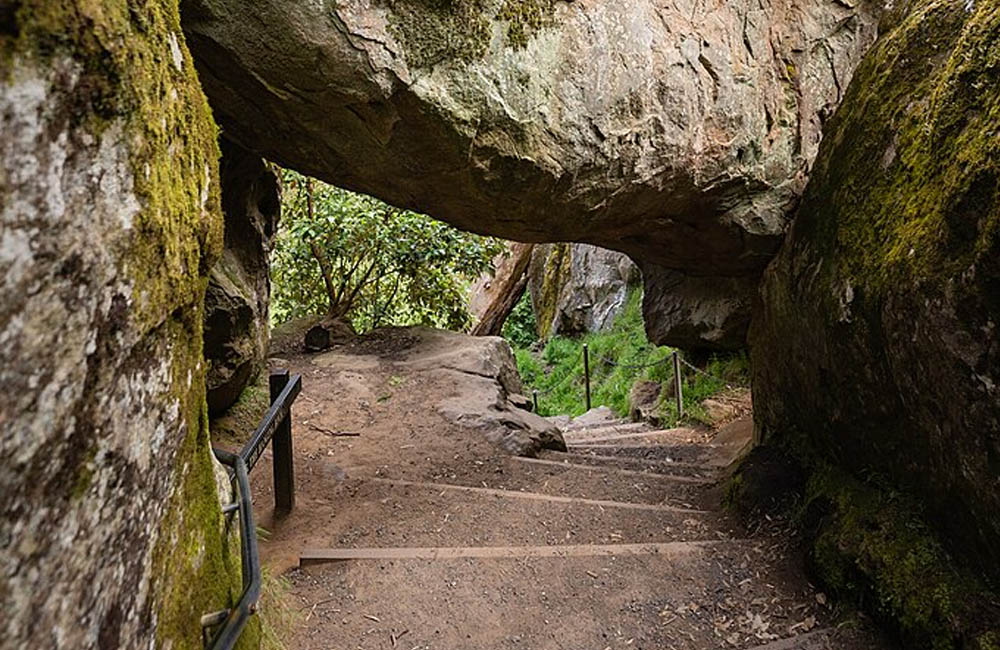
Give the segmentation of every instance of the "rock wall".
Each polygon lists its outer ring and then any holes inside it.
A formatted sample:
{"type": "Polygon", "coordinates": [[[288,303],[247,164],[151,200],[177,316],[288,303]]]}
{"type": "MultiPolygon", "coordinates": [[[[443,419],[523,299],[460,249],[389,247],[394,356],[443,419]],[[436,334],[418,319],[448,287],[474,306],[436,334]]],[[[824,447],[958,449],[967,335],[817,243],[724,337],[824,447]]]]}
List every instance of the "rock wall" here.
{"type": "MultiPolygon", "coordinates": [[[[286,0],[183,0],[184,23],[205,87],[227,135],[273,160],[335,184],[430,214],[468,230],[529,242],[578,241],[624,252],[634,259],[697,277],[756,279],[777,250],[819,144],[822,123],[835,109],[858,61],[874,39],[881,2],[813,0],[702,2],[650,0],[623,2],[528,0],[402,0],[293,3],[286,0]]],[[[726,284],[743,290],[755,283],[746,281],[726,284]]]]}
{"type": "Polygon", "coordinates": [[[640,278],[638,269],[626,255],[587,244],[554,244],[536,247],[529,269],[529,290],[536,319],[539,336],[544,339],[557,334],[568,335],[599,331],[609,327],[626,304],[630,284],[637,284],[640,278]]]}
{"type": "Polygon", "coordinates": [[[269,319],[270,284],[268,258],[271,250],[280,212],[280,192],[279,179],[260,157],[223,138],[221,142],[221,198],[225,223],[223,254],[211,271],[205,300],[204,351],[207,363],[207,392],[209,413],[214,416],[222,413],[235,402],[245,387],[264,368],[268,350],[270,324],[269,319]]]}
{"type": "Polygon", "coordinates": [[[980,574],[1000,578],[1000,344],[1000,26],[1000,4],[985,1],[913,0],[899,4],[885,22],[886,34],[866,58],[830,126],[795,225],[777,260],[769,267],[751,330],[755,414],[761,439],[796,449],[801,457],[831,461],[863,477],[879,476],[917,496],[954,550],[980,574]]]}
{"type": "Polygon", "coordinates": [[[198,620],[202,613],[227,606],[240,564],[226,553],[207,428],[202,341],[202,304],[207,272],[221,250],[222,234],[218,189],[216,131],[182,34],[176,5],[167,0],[150,0],[139,10],[124,0],[101,2],[27,0],[0,8],[0,380],[5,396],[0,406],[0,605],[3,647],[104,648],[202,648],[198,620]]]}

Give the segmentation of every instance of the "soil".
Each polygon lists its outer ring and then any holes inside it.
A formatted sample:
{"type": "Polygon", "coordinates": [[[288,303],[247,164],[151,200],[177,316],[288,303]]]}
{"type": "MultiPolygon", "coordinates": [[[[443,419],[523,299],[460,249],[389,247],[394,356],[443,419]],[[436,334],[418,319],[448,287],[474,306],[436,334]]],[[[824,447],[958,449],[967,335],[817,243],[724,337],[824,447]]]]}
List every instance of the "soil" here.
{"type": "Polygon", "coordinates": [[[293,649],[643,649],[648,650],[734,648],[865,650],[891,648],[859,615],[834,607],[810,585],[803,572],[797,537],[782,521],[771,521],[749,534],[719,505],[728,466],[748,447],[753,429],[745,416],[719,429],[684,429],[651,433],[617,423],[563,433],[570,452],[542,451],[539,462],[509,457],[476,429],[445,417],[436,405],[461,393],[450,374],[404,368],[401,362],[419,352],[419,339],[402,330],[387,330],[321,355],[305,355],[281,340],[272,365],[303,375],[303,389],[293,411],[296,507],[289,516],[274,518],[269,450],[251,474],[258,526],[268,531],[260,545],[264,564],[287,580],[286,602],[298,613],[287,646],[293,649]],[[299,558],[311,549],[397,549],[392,556],[299,566],[299,558]],[[501,549],[498,557],[419,558],[412,548],[501,549]],[[574,548],[563,556],[545,556],[537,547],[574,548]],[[649,551],[624,545],[670,543],[649,551]]]}

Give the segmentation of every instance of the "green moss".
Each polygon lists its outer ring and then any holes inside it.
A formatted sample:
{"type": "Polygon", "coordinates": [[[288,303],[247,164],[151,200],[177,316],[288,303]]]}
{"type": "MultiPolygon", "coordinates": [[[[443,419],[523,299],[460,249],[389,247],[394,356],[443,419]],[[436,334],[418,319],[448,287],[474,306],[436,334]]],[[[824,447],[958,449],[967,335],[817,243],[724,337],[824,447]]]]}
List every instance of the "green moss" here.
{"type": "Polygon", "coordinates": [[[513,47],[525,47],[532,36],[537,32],[551,23],[551,18],[554,11],[554,0],[506,0],[497,16],[501,19],[507,21],[507,37],[513,47]]]}
{"type": "Polygon", "coordinates": [[[413,67],[427,68],[443,62],[456,61],[468,62],[481,58],[489,48],[494,32],[493,21],[502,21],[506,28],[505,33],[510,47],[523,48],[536,33],[551,23],[555,0],[385,0],[390,8],[390,31],[403,45],[408,63],[413,67]]]}
{"type": "Polygon", "coordinates": [[[81,79],[70,87],[56,89],[66,93],[69,124],[99,136],[112,124],[122,123],[134,174],[134,189],[143,206],[134,226],[131,250],[120,256],[126,262],[123,271],[135,281],[136,303],[131,313],[136,329],[147,330],[160,324],[180,304],[197,304],[206,271],[222,251],[222,225],[219,193],[217,131],[182,37],[177,3],[172,0],[25,0],[19,4],[14,20],[0,36],[3,75],[12,74],[18,61],[48,62],[57,55],[68,55],[81,66],[81,79]]]}
{"type": "MultiPolygon", "coordinates": [[[[222,221],[219,197],[217,131],[183,39],[176,0],[20,0],[0,29],[0,75],[16,75],[19,64],[45,65],[69,56],[81,73],[74,83],[57,74],[51,80],[54,95],[65,109],[60,126],[103,138],[113,126],[121,129],[120,142],[127,148],[140,209],[123,250],[115,252],[121,261],[120,275],[131,280],[133,291],[127,326],[137,339],[167,340],[165,358],[170,359],[173,387],[162,403],[180,403],[186,434],[170,461],[176,469],[172,500],[166,506],[152,554],[153,606],[159,646],[177,650],[202,648],[199,617],[207,611],[228,606],[239,587],[239,563],[225,538],[210,455],[201,342],[202,307],[208,272],[222,248],[222,221]]],[[[88,462],[73,487],[74,495],[89,488],[88,462]]],[[[254,629],[245,635],[244,647],[256,646],[254,629]]]]}
{"type": "Polygon", "coordinates": [[[77,500],[85,494],[92,484],[95,471],[94,462],[97,452],[96,446],[92,446],[87,452],[78,469],[70,494],[71,499],[77,500]]]}
{"type": "MultiPolygon", "coordinates": [[[[200,374],[188,385],[188,369],[200,359],[201,347],[190,346],[188,356],[176,355],[172,369],[173,387],[172,393],[180,399],[185,421],[186,438],[177,453],[176,466],[183,468],[176,477],[171,500],[167,505],[152,560],[153,575],[158,577],[155,597],[158,620],[157,633],[159,647],[172,647],[176,649],[201,649],[200,615],[211,611],[231,607],[242,593],[241,564],[237,530],[225,522],[220,508],[211,456],[204,378],[200,374]]],[[[188,316],[168,321],[169,338],[178,344],[188,341],[201,341],[201,313],[195,312],[188,316]]],[[[248,649],[259,647],[260,623],[253,619],[241,637],[239,647],[248,649]]]]}
{"type": "Polygon", "coordinates": [[[932,530],[925,524],[918,506],[900,494],[874,481],[863,483],[828,465],[814,470],[805,489],[804,523],[814,533],[809,557],[812,568],[827,590],[841,597],[855,599],[881,619],[896,627],[904,640],[913,646],[939,650],[981,647],[1000,632],[1000,611],[995,597],[978,577],[959,569],[932,530]]]}
{"type": "Polygon", "coordinates": [[[918,0],[890,33],[884,36],[861,65],[824,142],[824,146],[805,203],[816,208],[805,228],[832,229],[831,236],[810,239],[830,243],[854,281],[881,290],[901,282],[916,283],[954,276],[971,266],[997,240],[1000,217],[997,182],[1000,177],[1000,66],[1000,5],[978,1],[971,15],[962,4],[951,0],[918,0]]]}
{"type": "Polygon", "coordinates": [[[556,316],[559,298],[564,288],[570,279],[572,271],[572,247],[567,244],[555,244],[550,247],[549,252],[545,259],[541,285],[537,301],[533,306],[535,311],[537,331],[540,339],[546,339],[550,336],[552,326],[556,316]]]}

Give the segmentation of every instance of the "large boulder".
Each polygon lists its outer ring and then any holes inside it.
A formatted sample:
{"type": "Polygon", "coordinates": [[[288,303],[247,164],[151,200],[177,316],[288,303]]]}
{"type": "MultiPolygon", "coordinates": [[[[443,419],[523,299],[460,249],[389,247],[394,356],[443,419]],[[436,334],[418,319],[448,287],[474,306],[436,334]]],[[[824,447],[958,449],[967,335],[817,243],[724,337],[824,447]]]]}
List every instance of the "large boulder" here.
{"type": "Polygon", "coordinates": [[[238,594],[240,563],[227,549],[207,428],[202,337],[202,303],[207,273],[222,249],[222,219],[219,204],[216,131],[182,35],[176,2],[151,0],[139,10],[124,0],[21,2],[0,9],[0,297],[0,512],[0,606],[4,648],[202,648],[200,616],[230,605],[238,594]]]}
{"type": "Polygon", "coordinates": [[[768,270],[751,332],[755,416],[761,440],[795,449],[801,458],[829,460],[861,477],[877,476],[916,496],[952,546],[980,574],[1000,578],[1000,284],[1000,4],[985,1],[915,0],[900,4],[886,22],[886,33],[862,64],[826,137],[795,225],[778,258],[768,270]]]}
{"type": "Polygon", "coordinates": [[[747,333],[751,317],[752,298],[759,280],[753,276],[743,277],[691,276],[650,263],[645,263],[641,267],[644,281],[643,308],[644,323],[649,340],[660,345],[666,344],[693,350],[736,351],[747,347],[747,333]]]}
{"type": "MultiPolygon", "coordinates": [[[[463,228],[522,241],[580,241],[624,252],[633,258],[699,277],[757,278],[776,251],[817,150],[823,122],[833,112],[860,57],[874,39],[881,2],[805,0],[771,3],[746,0],[706,4],[660,0],[621,2],[530,0],[399,0],[290,3],[286,0],[183,0],[185,26],[208,95],[228,137],[280,163],[341,186],[372,194],[400,206],[421,210],[463,228]]],[[[753,281],[733,285],[745,290],[753,281]]]]}
{"type": "Polygon", "coordinates": [[[539,415],[525,409],[531,402],[526,398],[513,353],[508,343],[502,338],[490,336],[471,336],[445,331],[417,327],[404,330],[416,340],[412,348],[399,355],[397,362],[400,368],[451,384],[455,387],[438,398],[436,409],[445,419],[480,430],[491,442],[512,455],[535,456],[544,449],[566,451],[566,446],[559,428],[539,415]]]}
{"type": "Polygon", "coordinates": [[[225,221],[223,254],[211,270],[205,301],[204,352],[207,363],[207,396],[210,415],[220,415],[235,402],[247,384],[255,378],[264,367],[268,353],[270,284],[268,259],[280,214],[280,189],[278,177],[261,158],[222,137],[221,144],[222,157],[221,164],[222,207],[225,221]]]}
{"type": "Polygon", "coordinates": [[[557,334],[577,334],[600,331],[609,327],[626,304],[630,284],[637,284],[640,276],[637,268],[626,255],[587,244],[554,244],[535,247],[530,266],[528,284],[539,336],[544,339],[557,334]]]}

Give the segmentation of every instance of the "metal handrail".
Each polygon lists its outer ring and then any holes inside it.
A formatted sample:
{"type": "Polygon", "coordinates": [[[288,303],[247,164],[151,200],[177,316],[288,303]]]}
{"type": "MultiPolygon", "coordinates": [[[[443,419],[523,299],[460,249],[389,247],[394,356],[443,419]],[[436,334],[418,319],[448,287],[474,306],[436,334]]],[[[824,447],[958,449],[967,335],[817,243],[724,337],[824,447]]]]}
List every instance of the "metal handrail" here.
{"type": "Polygon", "coordinates": [[[275,396],[267,412],[259,425],[241,451],[240,455],[246,463],[249,469],[253,468],[274,436],[277,429],[288,417],[294,400],[301,391],[302,385],[301,375],[295,374],[290,376],[287,384],[283,386],[279,394],[275,396]]]}
{"type": "Polygon", "coordinates": [[[232,469],[234,481],[238,487],[239,497],[237,503],[240,523],[242,595],[236,605],[229,609],[204,615],[201,620],[203,628],[219,625],[223,626],[215,634],[209,646],[213,650],[230,650],[234,648],[250,616],[256,612],[261,590],[262,576],[253,516],[247,465],[242,456],[217,448],[212,449],[218,461],[232,469]]]}

